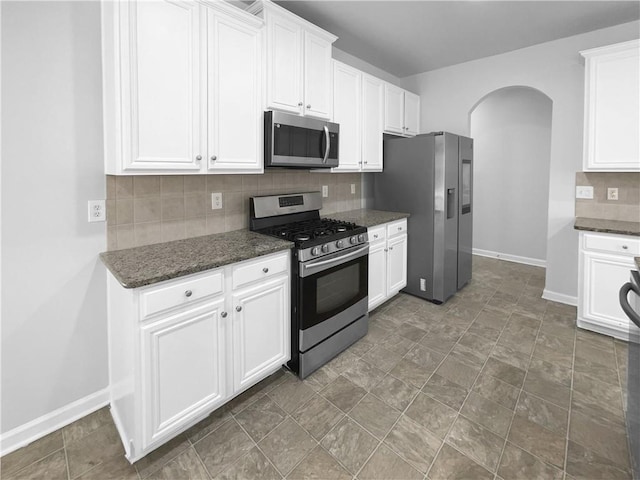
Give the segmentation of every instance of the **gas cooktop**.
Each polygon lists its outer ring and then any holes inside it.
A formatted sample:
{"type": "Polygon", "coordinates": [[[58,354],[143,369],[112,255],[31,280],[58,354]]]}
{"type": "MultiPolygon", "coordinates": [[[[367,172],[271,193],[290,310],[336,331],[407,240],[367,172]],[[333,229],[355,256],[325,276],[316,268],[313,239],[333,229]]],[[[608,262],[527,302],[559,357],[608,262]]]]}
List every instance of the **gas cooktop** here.
{"type": "Polygon", "coordinates": [[[335,220],[328,218],[316,218],[307,220],[288,223],[259,230],[257,232],[295,242],[297,248],[303,248],[324,243],[328,241],[335,240],[367,232],[365,228],[357,225],[353,223],[335,220]]]}

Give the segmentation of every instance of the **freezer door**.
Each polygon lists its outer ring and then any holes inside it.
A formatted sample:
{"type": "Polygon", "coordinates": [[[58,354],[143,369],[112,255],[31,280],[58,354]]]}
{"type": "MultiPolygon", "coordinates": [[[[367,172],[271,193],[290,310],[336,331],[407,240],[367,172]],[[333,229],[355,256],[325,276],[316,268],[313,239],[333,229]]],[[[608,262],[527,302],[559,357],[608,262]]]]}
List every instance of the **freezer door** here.
{"type": "Polygon", "coordinates": [[[471,280],[472,274],[472,250],[473,180],[473,139],[465,137],[459,137],[459,196],[458,219],[458,235],[457,288],[460,289],[471,280]]]}

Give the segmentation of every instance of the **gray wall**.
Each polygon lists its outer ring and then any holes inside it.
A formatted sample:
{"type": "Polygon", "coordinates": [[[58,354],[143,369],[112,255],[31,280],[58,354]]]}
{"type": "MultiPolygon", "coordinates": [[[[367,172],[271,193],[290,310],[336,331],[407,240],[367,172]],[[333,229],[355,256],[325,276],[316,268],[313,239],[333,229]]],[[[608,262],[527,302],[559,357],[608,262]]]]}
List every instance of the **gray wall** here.
{"type": "Polygon", "coordinates": [[[543,266],[546,260],[552,101],[543,94],[530,88],[514,87],[491,93],[471,113],[470,133],[474,140],[474,188],[473,247],[482,254],[503,257],[543,266]]]}
{"type": "Polygon", "coordinates": [[[408,77],[403,81],[404,87],[421,95],[421,132],[442,130],[469,135],[469,116],[475,105],[489,93],[509,86],[528,86],[540,91],[553,100],[551,159],[549,186],[547,237],[547,263],[545,297],[574,304],[577,300],[578,250],[578,236],[573,227],[575,172],[582,169],[583,112],[584,92],[584,61],[579,54],[580,50],[612,44],[637,38],[640,22],[636,21],[518,50],[408,77]]]}
{"type": "Polygon", "coordinates": [[[3,433],[107,387],[106,286],[105,271],[97,254],[106,249],[105,223],[87,224],[87,200],[105,198],[102,141],[100,2],[3,2],[1,6],[2,86],[2,176],[1,180],[2,232],[2,272],[1,407],[3,433]]]}

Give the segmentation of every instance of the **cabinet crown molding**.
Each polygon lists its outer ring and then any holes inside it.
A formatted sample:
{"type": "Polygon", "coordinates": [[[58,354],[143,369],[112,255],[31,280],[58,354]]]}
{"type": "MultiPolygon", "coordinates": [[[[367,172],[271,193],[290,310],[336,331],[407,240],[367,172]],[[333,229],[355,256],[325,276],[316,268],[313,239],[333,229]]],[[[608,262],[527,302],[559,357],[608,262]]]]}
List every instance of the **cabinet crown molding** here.
{"type": "Polygon", "coordinates": [[[286,17],[289,20],[297,23],[304,27],[308,31],[331,43],[335,42],[338,38],[337,36],[300,17],[286,9],[274,3],[270,0],[257,0],[247,8],[246,11],[254,15],[259,15],[261,14],[266,17],[270,12],[282,17],[286,17]]]}
{"type": "Polygon", "coordinates": [[[252,14],[223,0],[198,0],[199,3],[209,8],[225,14],[245,23],[255,28],[261,28],[264,24],[264,20],[252,14]]]}
{"type": "Polygon", "coordinates": [[[614,54],[619,52],[623,52],[633,48],[640,48],[640,39],[633,40],[619,43],[580,51],[579,53],[586,58],[598,55],[609,54],[614,54]]]}

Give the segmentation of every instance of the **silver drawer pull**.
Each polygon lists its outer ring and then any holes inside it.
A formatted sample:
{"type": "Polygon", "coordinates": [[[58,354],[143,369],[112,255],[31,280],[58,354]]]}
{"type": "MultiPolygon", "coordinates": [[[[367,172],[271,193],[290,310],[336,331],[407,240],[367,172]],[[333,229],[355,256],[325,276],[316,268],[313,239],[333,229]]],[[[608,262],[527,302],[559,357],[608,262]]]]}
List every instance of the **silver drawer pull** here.
{"type": "Polygon", "coordinates": [[[202,160],[202,156],[201,155],[197,155],[196,157],[196,161],[200,161],[202,160]]]}
{"type": "Polygon", "coordinates": [[[226,318],[227,316],[227,312],[223,312],[225,311],[221,312],[221,316],[222,318],[226,318]]]}
{"type": "Polygon", "coordinates": [[[236,309],[237,313],[238,312],[242,311],[242,306],[237,306],[236,309]]]}
{"type": "Polygon", "coordinates": [[[266,267],[265,267],[261,270],[265,273],[268,273],[269,269],[266,267]]]}
{"type": "Polygon", "coordinates": [[[187,297],[191,297],[193,292],[191,291],[193,290],[186,290],[185,292],[185,296],[187,297]]]}
{"type": "Polygon", "coordinates": [[[397,228],[399,232],[400,231],[402,230],[402,227],[399,227],[397,228]]]}
{"type": "Polygon", "coordinates": [[[626,250],[628,249],[628,246],[626,245],[622,245],[622,248],[626,250]]]}

